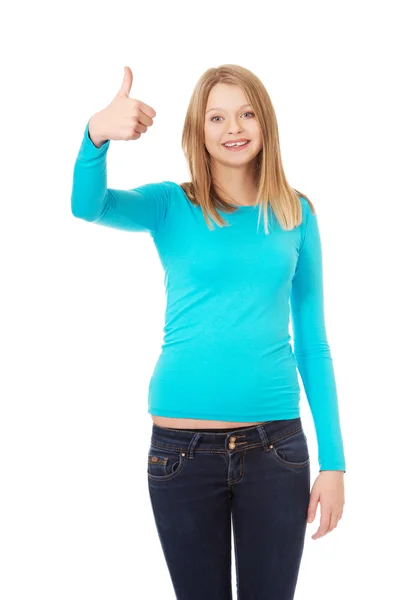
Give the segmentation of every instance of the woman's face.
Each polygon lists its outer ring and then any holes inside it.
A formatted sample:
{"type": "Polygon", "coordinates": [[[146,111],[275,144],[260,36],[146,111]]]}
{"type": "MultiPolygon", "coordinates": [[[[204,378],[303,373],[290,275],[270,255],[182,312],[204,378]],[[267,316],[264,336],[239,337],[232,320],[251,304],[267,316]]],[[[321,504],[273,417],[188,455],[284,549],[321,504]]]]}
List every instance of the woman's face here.
{"type": "Polygon", "coordinates": [[[262,141],[260,129],[252,107],[242,88],[238,86],[219,83],[210,90],[206,108],[204,131],[206,149],[213,159],[228,166],[243,166],[253,161],[262,148],[262,141]],[[224,143],[240,139],[249,140],[247,145],[236,150],[230,150],[224,147],[224,143]]]}

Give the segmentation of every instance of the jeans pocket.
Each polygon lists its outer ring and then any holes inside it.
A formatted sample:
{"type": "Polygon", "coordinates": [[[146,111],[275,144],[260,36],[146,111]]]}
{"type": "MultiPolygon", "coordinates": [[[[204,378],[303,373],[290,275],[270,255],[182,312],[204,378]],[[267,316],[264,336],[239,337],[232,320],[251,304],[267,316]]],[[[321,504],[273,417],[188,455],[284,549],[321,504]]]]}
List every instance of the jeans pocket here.
{"type": "Polygon", "coordinates": [[[151,445],[148,454],[148,466],[147,470],[148,478],[154,481],[165,481],[175,478],[182,470],[185,464],[184,457],[181,452],[173,449],[158,448],[158,447],[151,445]]]}
{"type": "Polygon", "coordinates": [[[268,449],[270,452],[272,457],[278,461],[281,464],[288,467],[297,468],[306,467],[310,462],[307,440],[306,436],[302,428],[295,432],[283,437],[268,444],[268,449]]]}

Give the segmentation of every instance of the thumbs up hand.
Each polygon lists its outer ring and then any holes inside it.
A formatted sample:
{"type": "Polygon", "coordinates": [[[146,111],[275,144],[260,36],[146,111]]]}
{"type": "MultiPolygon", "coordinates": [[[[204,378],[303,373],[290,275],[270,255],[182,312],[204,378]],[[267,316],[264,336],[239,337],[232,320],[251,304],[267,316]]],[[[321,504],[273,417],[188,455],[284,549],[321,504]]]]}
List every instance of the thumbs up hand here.
{"type": "Polygon", "coordinates": [[[126,66],[123,81],[117,94],[107,107],[92,117],[89,122],[89,134],[93,142],[97,146],[106,141],[111,140],[136,140],[140,138],[142,134],[147,132],[148,127],[152,125],[156,114],[155,110],[150,106],[139,100],[130,98],[129,95],[131,91],[133,77],[131,69],[126,66]]]}

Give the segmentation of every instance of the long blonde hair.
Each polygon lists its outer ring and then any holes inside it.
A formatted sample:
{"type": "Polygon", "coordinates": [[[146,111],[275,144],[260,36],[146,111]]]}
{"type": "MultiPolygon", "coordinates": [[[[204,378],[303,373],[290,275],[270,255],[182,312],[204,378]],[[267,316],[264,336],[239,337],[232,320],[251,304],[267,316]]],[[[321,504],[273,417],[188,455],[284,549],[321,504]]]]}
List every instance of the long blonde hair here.
{"type": "Polygon", "coordinates": [[[240,86],[245,92],[254,110],[260,126],[263,147],[256,159],[257,202],[260,206],[259,219],[263,209],[265,231],[268,235],[268,204],[270,206],[283,229],[290,230],[299,225],[302,219],[300,195],[309,202],[312,212],[315,213],[315,209],[308,197],[290,186],[286,178],[282,163],[276,114],[269,96],[261,80],[253,73],[244,67],[232,64],[226,64],[206,70],[196,84],[189,103],[184,123],[181,143],[191,176],[191,181],[179,184],[193,205],[200,206],[209,229],[214,229],[210,222],[211,217],[220,227],[228,224],[218,213],[217,209],[230,213],[238,210],[223,200],[212,182],[210,156],[204,145],[204,124],[206,107],[209,94],[214,85],[221,83],[240,86]]]}

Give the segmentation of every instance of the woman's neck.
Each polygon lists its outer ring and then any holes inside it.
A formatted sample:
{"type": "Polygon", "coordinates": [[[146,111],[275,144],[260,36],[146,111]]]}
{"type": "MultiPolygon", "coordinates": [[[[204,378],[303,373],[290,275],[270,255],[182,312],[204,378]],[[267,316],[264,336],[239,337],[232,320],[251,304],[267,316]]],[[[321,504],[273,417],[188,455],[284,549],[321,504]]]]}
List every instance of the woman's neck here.
{"type": "Polygon", "coordinates": [[[252,175],[248,173],[246,174],[240,169],[235,169],[231,169],[219,170],[218,174],[213,176],[213,184],[219,196],[225,201],[230,204],[245,206],[255,205],[258,191],[256,184],[252,175]]]}

